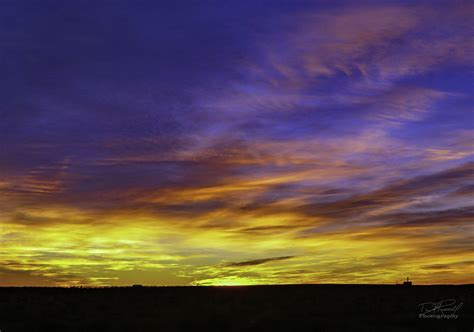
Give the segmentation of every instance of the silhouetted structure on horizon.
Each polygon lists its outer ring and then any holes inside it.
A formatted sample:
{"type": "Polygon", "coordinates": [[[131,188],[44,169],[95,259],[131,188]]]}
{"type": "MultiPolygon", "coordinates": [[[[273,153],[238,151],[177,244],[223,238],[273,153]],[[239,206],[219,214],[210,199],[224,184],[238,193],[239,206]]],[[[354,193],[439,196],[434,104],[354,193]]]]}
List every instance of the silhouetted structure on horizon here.
{"type": "Polygon", "coordinates": [[[222,287],[146,287],[135,287],[86,288],[44,288],[0,287],[0,327],[2,331],[29,332],[72,332],[95,331],[107,332],[136,331],[184,332],[193,331],[220,332],[286,332],[290,331],[307,332],[321,331],[330,332],[364,332],[373,331],[408,332],[458,332],[471,331],[474,318],[474,285],[429,285],[408,287],[389,285],[289,285],[222,287]],[[424,310],[420,304],[439,301],[443,299],[453,299],[462,306],[456,313],[457,319],[422,319],[418,317],[424,310]]]}

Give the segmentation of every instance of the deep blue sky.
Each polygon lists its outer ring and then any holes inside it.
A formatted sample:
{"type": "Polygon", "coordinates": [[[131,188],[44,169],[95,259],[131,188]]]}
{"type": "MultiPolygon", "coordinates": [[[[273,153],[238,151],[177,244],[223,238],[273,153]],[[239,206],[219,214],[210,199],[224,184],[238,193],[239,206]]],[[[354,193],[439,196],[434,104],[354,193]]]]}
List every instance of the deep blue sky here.
{"type": "Polygon", "coordinates": [[[473,119],[472,106],[473,6],[467,1],[13,1],[0,2],[0,214],[3,238],[4,284],[13,284],[20,274],[21,284],[124,284],[137,281],[150,284],[315,282],[390,282],[409,271],[423,282],[467,282],[472,236],[472,185],[473,119]],[[446,264],[437,269],[421,258],[427,255],[446,264]],[[352,248],[353,256],[348,262],[345,247],[352,248]],[[62,250],[63,258],[52,255],[62,250]]]}

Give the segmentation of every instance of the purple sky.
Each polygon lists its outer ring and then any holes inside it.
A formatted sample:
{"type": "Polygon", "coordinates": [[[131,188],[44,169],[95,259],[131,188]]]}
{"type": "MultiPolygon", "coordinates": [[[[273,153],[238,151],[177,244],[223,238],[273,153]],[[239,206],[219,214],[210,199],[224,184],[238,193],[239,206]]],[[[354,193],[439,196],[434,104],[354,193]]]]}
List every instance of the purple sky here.
{"type": "Polygon", "coordinates": [[[238,1],[1,1],[0,6],[0,256],[0,284],[57,285],[90,284],[214,284],[320,282],[393,282],[409,274],[423,283],[473,283],[473,194],[473,5],[467,1],[238,1]]]}

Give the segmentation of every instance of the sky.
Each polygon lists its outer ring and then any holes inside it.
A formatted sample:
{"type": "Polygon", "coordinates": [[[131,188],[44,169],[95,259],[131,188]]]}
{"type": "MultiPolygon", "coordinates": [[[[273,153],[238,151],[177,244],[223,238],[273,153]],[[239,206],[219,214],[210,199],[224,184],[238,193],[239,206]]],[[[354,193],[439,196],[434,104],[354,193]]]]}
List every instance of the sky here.
{"type": "Polygon", "coordinates": [[[473,163],[473,35],[474,7],[471,1],[269,1],[247,0],[223,1],[14,1],[0,1],[0,286],[223,285],[317,283],[397,283],[409,276],[415,284],[474,283],[473,163]]]}

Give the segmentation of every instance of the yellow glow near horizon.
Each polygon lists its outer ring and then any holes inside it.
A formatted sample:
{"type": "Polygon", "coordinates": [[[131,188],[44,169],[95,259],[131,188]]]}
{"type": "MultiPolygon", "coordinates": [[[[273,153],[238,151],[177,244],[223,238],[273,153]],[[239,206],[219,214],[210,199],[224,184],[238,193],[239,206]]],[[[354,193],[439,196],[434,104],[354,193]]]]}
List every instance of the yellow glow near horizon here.
{"type": "MultiPolygon", "coordinates": [[[[169,278],[161,279],[162,273],[175,275],[183,284],[208,285],[244,285],[290,283],[393,283],[407,274],[419,284],[434,282],[467,282],[472,275],[468,271],[472,266],[472,252],[444,252],[436,250],[436,244],[450,240],[449,229],[435,237],[421,236],[414,242],[412,238],[413,234],[427,232],[430,228],[368,228],[364,230],[329,234],[299,234],[299,228],[261,234],[249,234],[242,230],[242,226],[228,230],[199,228],[200,222],[189,225],[183,220],[175,224],[145,216],[137,217],[130,215],[113,215],[101,221],[100,225],[69,224],[65,223],[48,224],[36,227],[34,233],[27,231],[28,225],[4,224],[2,228],[2,248],[0,260],[6,262],[9,270],[30,274],[33,284],[60,285],[124,285],[124,279],[120,276],[127,271],[147,271],[155,276],[153,284],[169,284],[169,278]],[[254,257],[281,257],[289,254],[295,257],[261,262],[251,262],[254,257]],[[452,268],[442,270],[449,273],[449,279],[437,273],[436,266],[453,264],[452,268]],[[456,265],[460,261],[471,263],[456,265]],[[127,222],[133,218],[134,223],[127,222]]],[[[268,216],[260,217],[256,216],[240,225],[266,227],[288,225],[297,217],[292,215],[275,216],[273,224],[268,216]]],[[[62,212],[73,220],[82,219],[79,212],[52,211],[38,211],[38,215],[57,216],[62,212]]],[[[9,285],[24,284],[25,280],[8,280],[2,282],[9,285]]],[[[150,283],[148,275],[147,281],[141,280],[141,273],[136,273],[135,283],[150,283]]],[[[443,232],[438,228],[432,227],[432,231],[443,232]]]]}

